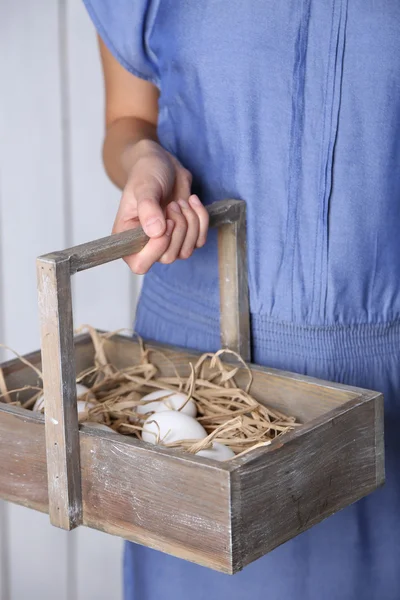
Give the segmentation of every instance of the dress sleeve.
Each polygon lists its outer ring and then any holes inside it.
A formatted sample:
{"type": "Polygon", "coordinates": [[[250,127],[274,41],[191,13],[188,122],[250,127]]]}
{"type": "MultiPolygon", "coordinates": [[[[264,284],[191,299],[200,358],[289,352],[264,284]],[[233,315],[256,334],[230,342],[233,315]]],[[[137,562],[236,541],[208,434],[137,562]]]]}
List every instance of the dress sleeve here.
{"type": "Polygon", "coordinates": [[[149,47],[149,41],[154,13],[151,0],[82,0],[99,35],[111,53],[125,69],[136,76],[151,82],[159,87],[159,80],[156,57],[149,47]]]}

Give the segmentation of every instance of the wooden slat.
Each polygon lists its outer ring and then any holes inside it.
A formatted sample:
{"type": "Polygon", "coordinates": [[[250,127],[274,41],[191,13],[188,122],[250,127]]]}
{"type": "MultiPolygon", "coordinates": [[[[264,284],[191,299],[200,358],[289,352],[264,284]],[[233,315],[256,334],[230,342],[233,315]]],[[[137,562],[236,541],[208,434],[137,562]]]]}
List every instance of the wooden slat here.
{"type": "Polygon", "coordinates": [[[0,405],[0,455],[1,459],[0,480],[0,497],[11,502],[20,504],[42,512],[48,512],[48,500],[44,417],[40,414],[6,405],[0,405]]]}
{"type": "MultiPolygon", "coordinates": [[[[4,362],[0,365],[4,375],[9,389],[15,389],[23,381],[28,385],[35,385],[39,378],[37,374],[33,369],[18,358],[13,358],[4,362]]],[[[76,362],[81,370],[83,370],[93,365],[94,357],[94,350],[89,333],[85,333],[74,336],[74,340],[75,354],[76,362]]],[[[41,370],[41,351],[37,350],[24,355],[27,362],[41,370]]],[[[122,339],[128,339],[132,342],[130,338],[125,337],[122,339]]]]}
{"type": "Polygon", "coordinates": [[[4,501],[0,500],[0,600],[8,600],[10,597],[10,582],[9,571],[10,569],[9,558],[9,506],[4,501]]]}
{"type": "Polygon", "coordinates": [[[68,595],[69,582],[68,557],[68,532],[52,526],[49,521],[48,515],[14,504],[9,504],[9,525],[11,534],[9,548],[12,559],[10,563],[11,580],[10,585],[10,596],[4,600],[24,600],[28,598],[46,600],[71,600],[75,597],[68,595]]]}
{"type": "Polygon", "coordinates": [[[2,275],[3,291],[1,307],[6,317],[5,330],[1,341],[24,353],[39,346],[39,330],[35,307],[36,295],[35,258],[51,247],[65,245],[64,228],[64,210],[62,192],[61,130],[60,97],[57,47],[58,41],[57,2],[50,0],[38,0],[33,4],[28,2],[22,13],[15,2],[0,2],[0,82],[13,81],[12,85],[2,87],[0,98],[0,201],[1,220],[0,218],[3,269],[2,275]],[[21,163],[24,167],[23,182],[21,180],[21,163]],[[29,193],[23,184],[29,181],[29,193]],[[20,78],[14,78],[14,73],[20,73],[20,78]]]}
{"type": "MultiPolygon", "coordinates": [[[[93,435],[94,428],[88,425],[80,432],[80,443],[83,480],[84,524],[97,529],[180,556],[226,572],[230,571],[229,469],[224,464],[216,468],[205,459],[177,456],[177,452],[147,446],[125,437],[101,431],[93,435]]],[[[0,475],[0,496],[40,511],[48,511],[48,497],[46,469],[45,434],[42,418],[23,409],[7,406],[0,406],[0,455],[3,460],[0,475]]]]}
{"type": "MultiPolygon", "coordinates": [[[[10,572],[9,535],[9,516],[8,505],[2,500],[0,500],[0,600],[7,600],[10,596],[10,572]]],[[[0,259],[0,339],[4,339],[5,333],[5,318],[3,297],[5,292],[3,289],[3,275],[2,262],[0,259]]],[[[1,236],[0,239],[0,256],[3,256],[4,251],[1,236]]],[[[3,362],[5,353],[0,347],[0,361],[3,362]]],[[[1,383],[4,384],[4,376],[2,371],[0,374],[1,383]]],[[[1,215],[1,204],[0,207],[0,231],[2,230],[1,215]]]]}
{"type": "Polygon", "coordinates": [[[220,308],[221,347],[230,349],[238,353],[245,361],[250,362],[251,358],[250,340],[251,336],[250,329],[247,265],[246,227],[245,208],[244,203],[241,207],[240,217],[233,223],[223,225],[219,228],[218,233],[220,308]]]}
{"type": "Polygon", "coordinates": [[[384,398],[380,394],[379,400],[375,402],[375,443],[376,465],[376,482],[377,486],[381,486],[385,479],[385,458],[384,435],[384,398]]]}
{"type": "MultiPolygon", "coordinates": [[[[68,93],[69,106],[71,211],[72,229],[68,245],[72,246],[109,234],[121,193],[110,181],[105,173],[100,150],[104,134],[104,88],[95,30],[82,0],[67,0],[65,25],[67,37],[69,86],[68,93]]],[[[140,277],[131,274],[124,261],[115,261],[97,269],[89,270],[75,276],[72,281],[75,326],[87,323],[100,326],[111,331],[125,327],[131,329],[136,303],[130,302],[133,295],[136,299],[139,289],[140,277]]],[[[70,564],[69,571],[69,600],[119,600],[123,598],[121,570],[123,544],[121,539],[84,527],[80,527],[68,534],[70,564]]]]}
{"type": "Polygon", "coordinates": [[[82,473],[84,505],[84,520],[85,524],[185,559],[226,572],[231,572],[229,470],[199,464],[190,459],[184,459],[161,453],[134,441],[130,443],[115,441],[116,436],[111,434],[110,439],[105,436],[81,436],[82,473]]]}
{"type": "MultiPolygon", "coordinates": [[[[35,258],[50,248],[67,245],[62,187],[60,84],[57,47],[59,38],[58,23],[58,2],[54,0],[38,0],[32,3],[0,2],[0,81],[11,85],[1,85],[0,106],[0,222],[0,228],[3,292],[0,299],[0,310],[4,311],[5,325],[0,341],[23,353],[39,347],[40,341],[36,302],[36,289],[35,258]]],[[[67,541],[66,533],[50,526],[48,516],[32,510],[10,504],[7,511],[8,531],[7,551],[8,555],[7,577],[9,582],[9,592],[3,600],[18,600],[31,597],[67,600],[68,575],[65,561],[67,541]]]]}
{"type": "MultiPolygon", "coordinates": [[[[67,246],[72,246],[107,235],[111,230],[121,193],[112,183],[105,172],[100,150],[104,134],[104,88],[95,30],[82,0],[68,0],[66,18],[68,57],[69,89],[70,166],[71,212],[72,230],[67,246]]],[[[130,300],[131,290],[136,299],[141,278],[132,274],[123,261],[114,261],[99,269],[93,269],[85,272],[72,279],[73,290],[74,322],[78,325],[88,323],[110,330],[132,327],[135,305],[130,300]]]]}
{"type": "MultiPolygon", "coordinates": [[[[144,234],[142,227],[136,229],[109,236],[64,250],[51,253],[40,258],[48,260],[61,260],[70,259],[71,273],[81,271],[113,261],[141,250],[147,242],[149,238],[144,234]]],[[[210,220],[210,227],[218,227],[224,224],[232,223],[241,218],[243,201],[235,200],[224,200],[214,203],[208,207],[210,220]]]]}
{"type": "Polygon", "coordinates": [[[377,467],[377,454],[376,435],[380,440],[384,437],[381,424],[377,426],[375,417],[377,408],[380,413],[384,398],[378,393],[373,396],[369,394],[355,399],[317,420],[302,431],[297,431],[270,448],[249,460],[244,468],[239,468],[232,476],[232,511],[234,527],[232,534],[239,542],[237,561],[233,566],[234,570],[238,570],[324,519],[368,494],[384,483],[384,475],[377,467]]]}
{"type": "Polygon", "coordinates": [[[78,420],[76,402],[76,376],[73,331],[70,265],[68,260],[55,262],[38,259],[38,288],[41,319],[43,375],[44,380],[46,438],[48,479],[50,506],[50,519],[52,524],[65,529],[72,529],[82,522],[81,476],[80,471],[78,420]]]}

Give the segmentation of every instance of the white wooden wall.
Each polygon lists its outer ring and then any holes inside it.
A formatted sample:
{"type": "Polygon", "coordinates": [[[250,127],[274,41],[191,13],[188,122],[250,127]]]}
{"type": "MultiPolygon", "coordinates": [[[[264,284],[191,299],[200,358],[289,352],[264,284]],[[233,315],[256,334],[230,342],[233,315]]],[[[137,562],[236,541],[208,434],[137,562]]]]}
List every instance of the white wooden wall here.
{"type": "MultiPolygon", "coordinates": [[[[103,90],[94,31],[80,0],[0,0],[0,340],[22,353],[39,348],[39,333],[37,312],[35,259],[38,255],[109,234],[120,194],[108,181],[102,170],[101,151],[103,108],[103,90]]],[[[15,505],[0,503],[0,600],[41,600],[117,600],[122,597],[122,540],[82,528],[70,533],[51,527],[46,516],[15,505]]],[[[130,328],[141,280],[130,275],[124,264],[119,262],[75,275],[74,294],[75,324],[89,323],[105,329],[130,328]]]]}

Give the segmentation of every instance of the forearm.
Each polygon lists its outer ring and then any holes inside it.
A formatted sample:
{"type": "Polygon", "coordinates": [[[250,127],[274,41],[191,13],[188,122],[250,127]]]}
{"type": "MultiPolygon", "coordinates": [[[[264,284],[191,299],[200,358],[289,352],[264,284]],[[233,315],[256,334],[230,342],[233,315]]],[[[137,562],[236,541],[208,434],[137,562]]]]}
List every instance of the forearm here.
{"type": "Polygon", "coordinates": [[[135,154],[135,146],[139,141],[149,139],[147,140],[158,141],[157,136],[156,126],[150,122],[134,117],[124,117],[118,119],[111,123],[107,129],[103,147],[103,161],[107,174],[114,184],[121,189],[125,187],[130,169],[133,163],[135,154]]]}

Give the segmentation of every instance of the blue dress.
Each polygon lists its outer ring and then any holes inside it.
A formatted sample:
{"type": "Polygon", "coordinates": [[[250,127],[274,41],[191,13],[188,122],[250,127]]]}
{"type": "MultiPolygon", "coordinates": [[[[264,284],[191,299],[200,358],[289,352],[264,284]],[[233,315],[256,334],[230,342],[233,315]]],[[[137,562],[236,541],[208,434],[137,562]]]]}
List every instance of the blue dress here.
{"type": "MultiPolygon", "coordinates": [[[[232,578],[134,544],[126,544],[124,564],[125,600],[269,600],[400,600],[400,1],[392,0],[84,0],[90,15],[105,44],[127,70],[160,88],[158,133],[161,144],[180,159],[195,177],[193,187],[205,204],[230,196],[247,201],[249,277],[253,362],[381,391],[386,395],[386,486],[268,554],[232,578]]],[[[206,246],[189,259],[169,266],[156,264],[145,278],[136,317],[136,329],[143,337],[207,351],[219,349],[218,281],[215,232],[211,232],[206,246]]]]}

